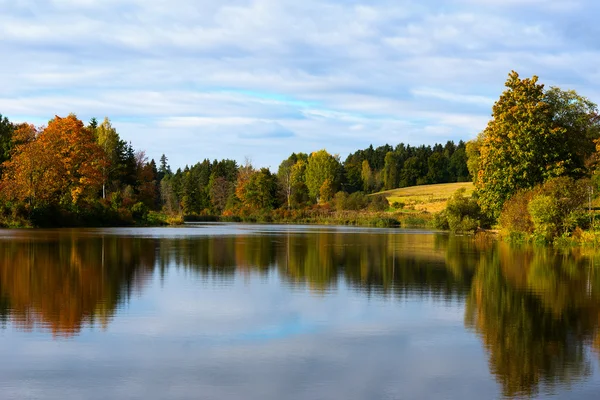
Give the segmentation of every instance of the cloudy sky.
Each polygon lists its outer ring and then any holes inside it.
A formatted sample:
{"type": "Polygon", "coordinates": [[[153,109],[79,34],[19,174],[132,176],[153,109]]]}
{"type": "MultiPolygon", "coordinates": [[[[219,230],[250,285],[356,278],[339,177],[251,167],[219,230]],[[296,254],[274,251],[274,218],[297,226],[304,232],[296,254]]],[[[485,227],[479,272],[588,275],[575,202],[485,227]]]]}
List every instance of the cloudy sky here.
{"type": "Polygon", "coordinates": [[[573,89],[599,103],[600,99],[599,4],[592,0],[433,0],[414,1],[392,0],[169,0],[0,0],[0,113],[15,121],[28,121],[40,126],[56,115],[74,113],[83,120],[108,116],[123,138],[155,159],[165,152],[174,168],[208,158],[252,159],[254,165],[274,168],[293,151],[309,152],[324,148],[343,157],[359,148],[404,142],[415,145],[472,138],[484,127],[511,68],[525,76],[538,75],[543,83],[573,89]]]}

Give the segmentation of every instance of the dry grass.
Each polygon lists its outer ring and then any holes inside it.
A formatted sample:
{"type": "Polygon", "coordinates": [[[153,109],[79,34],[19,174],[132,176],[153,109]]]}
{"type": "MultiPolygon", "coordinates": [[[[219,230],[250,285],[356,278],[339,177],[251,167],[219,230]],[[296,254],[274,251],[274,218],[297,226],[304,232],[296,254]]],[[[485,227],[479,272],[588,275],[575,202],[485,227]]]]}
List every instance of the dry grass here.
{"type": "Polygon", "coordinates": [[[433,213],[441,211],[445,208],[447,200],[460,188],[466,188],[466,195],[470,195],[474,190],[474,186],[472,182],[453,183],[415,186],[386,191],[378,193],[385,195],[390,203],[399,202],[405,204],[404,208],[430,212],[433,213]]]}

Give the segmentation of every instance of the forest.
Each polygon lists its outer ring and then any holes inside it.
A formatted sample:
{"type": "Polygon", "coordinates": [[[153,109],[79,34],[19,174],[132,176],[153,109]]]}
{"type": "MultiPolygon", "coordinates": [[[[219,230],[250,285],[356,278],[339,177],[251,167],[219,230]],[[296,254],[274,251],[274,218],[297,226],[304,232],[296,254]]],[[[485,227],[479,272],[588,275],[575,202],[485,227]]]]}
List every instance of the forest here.
{"type": "Polygon", "coordinates": [[[387,189],[430,183],[466,181],[470,179],[464,142],[414,147],[401,143],[393,147],[387,144],[376,148],[372,146],[349,155],[345,161],[323,149],[310,154],[294,153],[281,162],[277,171],[255,167],[248,161],[241,165],[234,160],[211,160],[207,158],[192,165],[172,171],[165,154],[157,161],[148,159],[143,150],[138,150],[122,139],[107,117],[100,123],[94,117],[86,124],[72,114],[65,117],[54,117],[44,128],[25,123],[13,123],[6,117],[0,116],[0,146],[1,162],[0,196],[2,200],[2,226],[95,226],[174,223],[187,219],[227,218],[264,221],[288,219],[295,220],[308,214],[326,213],[332,209],[357,211],[370,209],[384,211],[390,207],[384,197],[367,195],[387,189]]]}
{"type": "Polygon", "coordinates": [[[554,241],[561,238],[575,238],[600,244],[600,223],[596,222],[594,209],[597,195],[600,191],[600,118],[596,104],[572,90],[543,86],[536,76],[523,79],[513,70],[505,83],[506,88],[492,108],[491,118],[484,130],[468,142],[413,146],[402,143],[357,150],[344,159],[323,149],[307,153],[293,153],[281,162],[277,171],[254,167],[250,161],[240,164],[235,160],[203,160],[173,171],[165,154],[157,162],[122,139],[107,117],[100,123],[94,117],[86,124],[73,114],[63,117],[57,116],[41,128],[25,123],[15,123],[0,115],[0,225],[7,226],[104,226],[175,224],[188,220],[206,220],[277,222],[320,222],[390,226],[401,225],[403,204],[390,204],[382,191],[416,185],[474,181],[475,191],[468,197],[460,190],[448,200],[446,209],[435,215],[409,216],[415,223],[460,232],[472,232],[482,228],[497,227],[505,236],[523,240],[554,241]]]}

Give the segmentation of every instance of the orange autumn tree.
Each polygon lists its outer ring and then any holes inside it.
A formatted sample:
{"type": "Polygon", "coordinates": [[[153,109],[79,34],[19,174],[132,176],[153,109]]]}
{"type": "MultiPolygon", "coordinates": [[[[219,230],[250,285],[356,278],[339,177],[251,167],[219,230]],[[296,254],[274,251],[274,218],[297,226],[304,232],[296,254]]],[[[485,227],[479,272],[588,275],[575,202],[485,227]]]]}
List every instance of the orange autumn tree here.
{"type": "Polygon", "coordinates": [[[26,203],[32,209],[43,205],[79,206],[84,199],[89,199],[96,195],[102,183],[102,168],[107,162],[104,152],[95,142],[92,134],[74,114],[65,118],[57,117],[50,121],[46,128],[38,132],[33,127],[23,126],[17,129],[16,136],[23,139],[15,146],[11,159],[3,164],[4,173],[0,187],[1,195],[7,199],[26,203]]]}

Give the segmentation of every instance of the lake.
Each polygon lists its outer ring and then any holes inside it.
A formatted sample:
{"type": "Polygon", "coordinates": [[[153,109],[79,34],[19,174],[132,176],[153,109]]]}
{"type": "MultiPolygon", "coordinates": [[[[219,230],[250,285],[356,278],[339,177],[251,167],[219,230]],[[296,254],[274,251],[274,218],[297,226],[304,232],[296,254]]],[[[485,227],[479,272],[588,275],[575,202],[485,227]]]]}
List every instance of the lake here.
{"type": "Polygon", "coordinates": [[[561,398],[594,399],[600,398],[600,256],[588,249],[557,250],[532,247],[513,248],[502,242],[423,231],[338,227],[219,224],[202,224],[173,228],[0,230],[0,399],[416,399],[561,398]]]}

